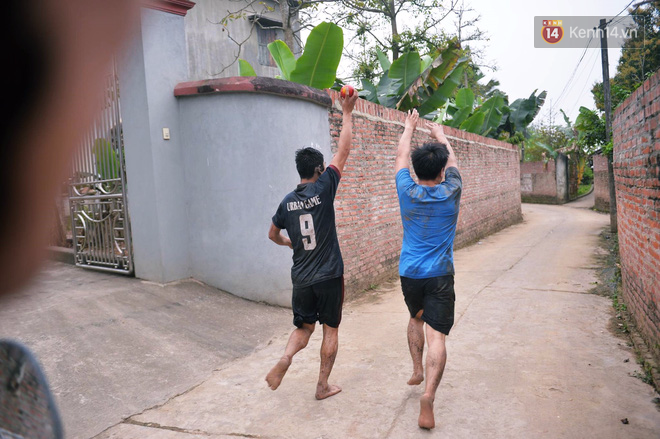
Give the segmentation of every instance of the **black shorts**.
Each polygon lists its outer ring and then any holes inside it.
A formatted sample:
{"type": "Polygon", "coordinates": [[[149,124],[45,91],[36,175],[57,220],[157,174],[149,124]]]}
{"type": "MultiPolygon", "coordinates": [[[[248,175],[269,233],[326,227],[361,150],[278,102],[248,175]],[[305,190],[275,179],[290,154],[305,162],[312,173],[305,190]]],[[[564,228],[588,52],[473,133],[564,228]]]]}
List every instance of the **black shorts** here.
{"type": "Polygon", "coordinates": [[[296,327],[302,327],[302,323],[313,324],[318,322],[334,328],[338,327],[341,321],[344,296],[344,280],[342,275],[341,277],[335,278],[304,287],[293,287],[292,306],[294,316],[293,323],[296,327]]]}
{"type": "Polygon", "coordinates": [[[423,313],[421,319],[434,329],[448,336],[454,322],[454,305],[455,301],[454,282],[454,275],[446,275],[437,277],[424,279],[414,279],[401,276],[401,286],[405,301],[411,316],[414,317],[423,309],[423,313]]]}

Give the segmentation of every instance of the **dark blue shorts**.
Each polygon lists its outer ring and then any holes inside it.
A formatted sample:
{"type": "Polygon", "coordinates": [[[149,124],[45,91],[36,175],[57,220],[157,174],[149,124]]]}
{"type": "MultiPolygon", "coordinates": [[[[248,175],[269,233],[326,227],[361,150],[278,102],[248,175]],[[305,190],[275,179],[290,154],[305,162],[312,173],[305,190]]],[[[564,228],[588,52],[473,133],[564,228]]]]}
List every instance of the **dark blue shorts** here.
{"type": "Polygon", "coordinates": [[[454,322],[454,306],[455,302],[454,281],[453,274],[425,279],[414,279],[401,276],[401,286],[405,301],[412,318],[416,316],[420,310],[424,310],[421,319],[434,329],[448,336],[454,322]]]}
{"type": "Polygon", "coordinates": [[[321,324],[326,324],[331,327],[337,328],[341,322],[344,297],[344,280],[343,276],[335,278],[304,287],[293,286],[292,307],[294,316],[293,323],[296,327],[302,327],[302,323],[313,324],[318,321],[321,324]]]}

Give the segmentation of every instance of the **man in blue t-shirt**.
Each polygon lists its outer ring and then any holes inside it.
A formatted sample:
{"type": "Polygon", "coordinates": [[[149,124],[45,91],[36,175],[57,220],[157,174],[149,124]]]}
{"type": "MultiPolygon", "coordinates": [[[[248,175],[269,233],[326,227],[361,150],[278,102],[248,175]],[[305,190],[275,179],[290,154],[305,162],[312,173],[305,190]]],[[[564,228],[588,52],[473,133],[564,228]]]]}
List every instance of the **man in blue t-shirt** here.
{"type": "Polygon", "coordinates": [[[445,338],[453,325],[455,296],[454,289],[453,243],[456,229],[462,186],[456,157],[444,133],[442,125],[431,124],[431,137],[436,141],[425,143],[411,152],[411,140],[419,119],[417,111],[413,109],[406,118],[404,131],[399,143],[396,159],[396,183],[404,232],[400,258],[399,271],[404,299],[411,315],[408,328],[408,342],[413,364],[413,374],[407,384],[417,385],[424,381],[424,370],[422,362],[424,346],[424,323],[426,323],[426,337],[428,344],[426,363],[426,387],[420,403],[419,427],[429,429],[434,428],[433,401],[446,364],[445,338]],[[410,155],[419,183],[415,183],[410,174],[409,163],[410,155]]]}

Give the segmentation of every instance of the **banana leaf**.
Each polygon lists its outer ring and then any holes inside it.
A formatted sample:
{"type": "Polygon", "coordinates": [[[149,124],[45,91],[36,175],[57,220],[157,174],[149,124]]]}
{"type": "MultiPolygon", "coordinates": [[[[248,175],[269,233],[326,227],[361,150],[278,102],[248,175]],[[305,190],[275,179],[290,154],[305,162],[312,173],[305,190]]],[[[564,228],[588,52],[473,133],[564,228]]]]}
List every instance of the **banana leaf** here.
{"type": "Polygon", "coordinates": [[[483,124],[485,116],[485,113],[481,112],[477,112],[472,115],[460,125],[460,129],[471,133],[480,134],[483,124]]]}
{"type": "Polygon", "coordinates": [[[439,54],[441,63],[434,63],[433,67],[429,73],[427,82],[436,88],[449,76],[456,67],[458,65],[464,62],[467,62],[467,58],[460,58],[461,50],[460,45],[457,40],[452,40],[446,49],[439,54]]]}
{"type": "Polygon", "coordinates": [[[551,148],[551,147],[544,143],[540,142],[536,142],[535,145],[543,149],[553,158],[557,158],[558,154],[559,153],[551,148]]]}
{"type": "Polygon", "coordinates": [[[366,79],[362,79],[362,86],[363,90],[359,91],[359,96],[371,102],[378,103],[378,95],[376,87],[370,80],[366,79]]]}
{"type": "Polygon", "coordinates": [[[291,81],[306,85],[320,89],[324,89],[332,86],[336,77],[336,72],[342,55],[343,45],[343,30],[334,24],[326,22],[322,22],[313,29],[307,39],[303,55],[296,62],[295,69],[291,72],[290,77],[291,81]]]}
{"type": "Polygon", "coordinates": [[[472,107],[463,107],[458,110],[453,116],[451,120],[447,121],[447,124],[452,127],[459,128],[464,121],[469,117],[472,112],[472,107]]]}
{"type": "Polygon", "coordinates": [[[446,109],[446,113],[448,116],[452,116],[458,111],[458,107],[452,102],[451,101],[447,101],[446,105],[445,103],[446,109]]]}
{"type": "Polygon", "coordinates": [[[287,45],[282,40],[277,40],[270,43],[267,47],[280,70],[282,74],[282,79],[290,80],[291,72],[296,68],[296,61],[295,57],[287,45]]]}
{"type": "Polygon", "coordinates": [[[509,106],[511,111],[508,118],[510,123],[513,125],[513,130],[522,132],[527,138],[527,127],[534,119],[539,112],[545,100],[547,93],[545,90],[536,97],[536,90],[526,99],[520,98],[515,101],[509,106]]]}
{"type": "Polygon", "coordinates": [[[239,76],[257,76],[252,66],[247,61],[243,59],[239,59],[239,76]]]}
{"type": "Polygon", "coordinates": [[[388,72],[386,71],[390,70],[391,64],[386,54],[381,51],[378,47],[376,49],[379,62],[383,70],[383,72],[388,72]]]}
{"type": "MultiPolygon", "coordinates": [[[[450,41],[447,48],[442,50],[438,48],[420,60],[420,73],[411,83],[400,92],[400,98],[395,107],[402,111],[420,107],[425,102],[442,86],[445,80],[458,66],[467,62],[467,58],[460,58],[461,52],[459,42],[455,39],[450,41]]],[[[436,108],[425,108],[425,116],[436,110],[436,108]]],[[[440,106],[445,102],[441,100],[440,106]]]]}
{"type": "Polygon", "coordinates": [[[400,92],[400,98],[395,107],[403,112],[420,106],[420,102],[427,98],[433,91],[437,89],[439,82],[434,79],[430,84],[428,81],[431,70],[442,64],[442,53],[440,49],[436,49],[430,54],[423,57],[420,61],[420,73],[409,86],[400,92]]]}
{"type": "Polygon", "coordinates": [[[463,71],[468,60],[466,60],[458,64],[457,64],[452,72],[434,92],[424,100],[420,99],[421,103],[420,107],[418,109],[420,116],[424,116],[443,106],[459,85],[462,80],[463,71]]]}
{"type": "Polygon", "coordinates": [[[430,67],[434,60],[435,59],[431,56],[429,55],[425,55],[421,58],[421,62],[420,75],[426,70],[430,67]]]}
{"type": "Polygon", "coordinates": [[[408,89],[420,75],[421,61],[419,54],[413,51],[414,52],[407,52],[402,55],[396,60],[392,64],[388,74],[389,77],[394,80],[400,80],[403,90],[408,89]]]}
{"type": "Polygon", "coordinates": [[[496,95],[485,101],[479,110],[485,114],[483,125],[481,129],[481,135],[487,136],[492,132],[496,131],[502,121],[503,115],[502,108],[505,104],[503,97],[499,95],[496,95]]]}
{"type": "Polygon", "coordinates": [[[455,105],[459,107],[459,109],[468,108],[472,111],[475,96],[472,90],[468,88],[463,88],[458,90],[455,100],[455,105]]]}
{"type": "Polygon", "coordinates": [[[386,107],[391,108],[395,108],[396,103],[399,99],[399,91],[401,87],[401,81],[390,78],[387,72],[382,77],[377,87],[377,95],[378,103],[386,107]]]}

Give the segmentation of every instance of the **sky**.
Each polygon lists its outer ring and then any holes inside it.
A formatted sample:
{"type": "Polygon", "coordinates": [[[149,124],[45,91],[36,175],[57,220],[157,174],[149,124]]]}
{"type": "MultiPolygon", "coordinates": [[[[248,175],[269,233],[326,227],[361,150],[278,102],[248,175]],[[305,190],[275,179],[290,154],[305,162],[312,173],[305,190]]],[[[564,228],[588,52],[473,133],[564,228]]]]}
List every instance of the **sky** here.
{"type": "MultiPolygon", "coordinates": [[[[478,28],[486,33],[489,40],[471,45],[483,49],[485,64],[497,66],[497,71],[483,70],[486,76],[481,82],[485,84],[489,79],[494,78],[500,81],[500,89],[508,94],[510,102],[516,99],[529,97],[534,90],[548,92],[545,104],[535,121],[563,125],[564,121],[559,109],[563,109],[573,122],[579,113],[580,106],[596,108],[590,91],[593,84],[602,80],[602,73],[600,43],[594,40],[586,52],[581,48],[534,48],[534,16],[549,16],[553,18],[564,16],[616,16],[629,4],[629,0],[464,0],[465,7],[475,10],[467,15],[468,20],[480,15],[478,28]],[[584,52],[583,62],[578,63],[584,52]]],[[[621,52],[619,48],[610,48],[608,52],[610,77],[614,76],[621,52]]],[[[337,75],[346,77],[350,71],[350,60],[344,56],[337,75]]],[[[448,32],[455,34],[455,18],[447,18],[441,27],[448,32]]],[[[345,43],[351,37],[345,34],[345,43]]],[[[404,17],[402,25],[406,25],[404,17]]]]}
{"type": "MultiPolygon", "coordinates": [[[[484,43],[486,62],[497,64],[497,71],[488,73],[483,82],[493,77],[500,81],[500,89],[507,93],[511,101],[523,97],[527,97],[537,88],[548,92],[546,102],[537,120],[548,120],[550,112],[554,115],[556,124],[564,124],[559,108],[563,109],[573,121],[578,114],[580,106],[596,108],[590,90],[594,83],[602,80],[600,45],[593,42],[586,53],[565,93],[561,96],[585,49],[535,48],[533,37],[534,28],[533,21],[535,16],[563,16],[567,15],[606,16],[615,16],[631,2],[627,0],[550,0],[546,1],[530,0],[464,0],[481,16],[479,27],[488,34],[490,40],[484,43]]],[[[608,50],[610,77],[615,75],[621,50],[612,48],[608,50]]]]}

